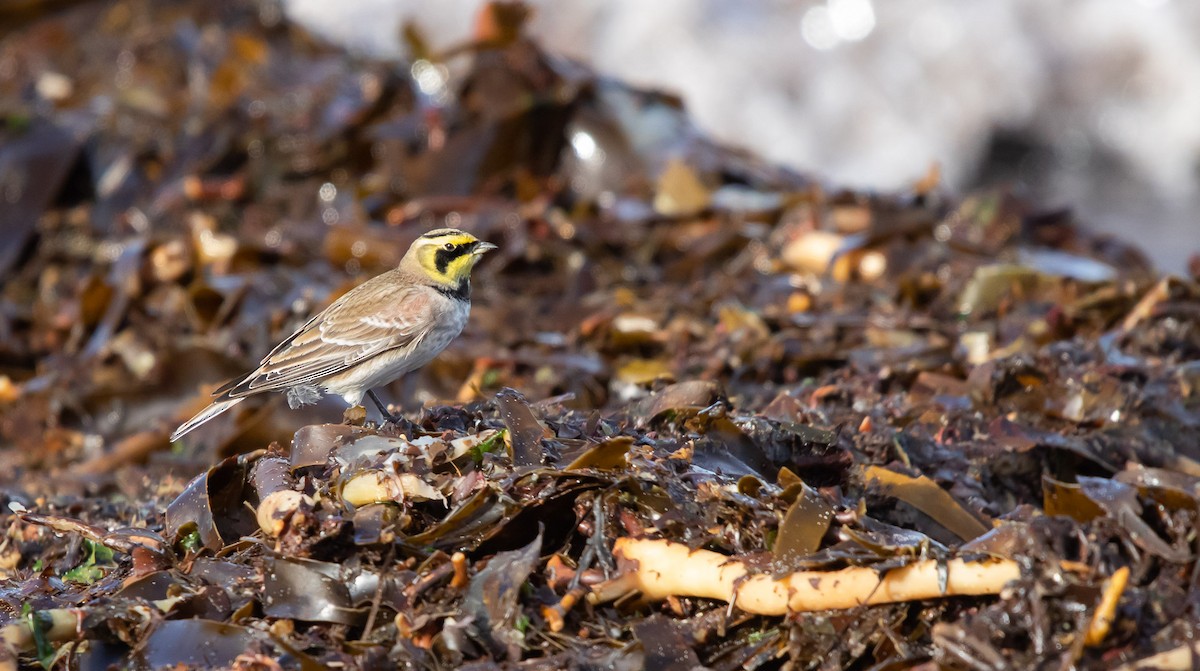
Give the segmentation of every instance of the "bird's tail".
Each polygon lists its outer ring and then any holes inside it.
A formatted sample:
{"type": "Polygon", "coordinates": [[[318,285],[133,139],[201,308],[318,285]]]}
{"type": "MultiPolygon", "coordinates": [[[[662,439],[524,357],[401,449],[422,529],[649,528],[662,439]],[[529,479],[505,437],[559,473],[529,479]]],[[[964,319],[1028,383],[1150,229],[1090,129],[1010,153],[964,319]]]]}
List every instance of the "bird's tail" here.
{"type": "Polygon", "coordinates": [[[178,427],[170,437],[170,441],[174,442],[204,423],[228,410],[245,399],[245,397],[236,397],[216,400],[189,420],[178,427]]]}

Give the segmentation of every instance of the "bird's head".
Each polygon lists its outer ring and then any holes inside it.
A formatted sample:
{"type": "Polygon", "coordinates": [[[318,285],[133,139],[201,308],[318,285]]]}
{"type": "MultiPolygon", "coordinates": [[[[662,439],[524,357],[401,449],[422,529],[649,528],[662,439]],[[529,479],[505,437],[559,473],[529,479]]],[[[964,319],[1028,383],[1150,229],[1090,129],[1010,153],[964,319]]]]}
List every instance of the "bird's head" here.
{"type": "Polygon", "coordinates": [[[472,270],[485,252],[496,249],[496,245],[480,240],[468,233],[457,229],[444,228],[429,231],[414,241],[401,264],[424,275],[435,284],[447,287],[457,287],[468,281],[472,270]]]}

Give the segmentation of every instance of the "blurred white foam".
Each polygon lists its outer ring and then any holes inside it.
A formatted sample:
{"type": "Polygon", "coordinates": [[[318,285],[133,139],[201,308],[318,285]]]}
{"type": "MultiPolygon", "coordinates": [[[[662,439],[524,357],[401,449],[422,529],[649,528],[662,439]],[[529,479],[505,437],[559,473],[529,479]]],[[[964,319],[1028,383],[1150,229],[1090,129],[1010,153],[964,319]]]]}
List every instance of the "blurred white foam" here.
{"type": "MultiPolygon", "coordinates": [[[[1200,205],[1200,3],[1162,0],[1108,0],[977,2],[946,0],[818,0],[747,3],[740,0],[581,0],[570,3],[531,1],[537,10],[531,29],[544,45],[628,82],[680,93],[699,127],[722,141],[744,146],[765,157],[847,186],[892,189],[911,183],[937,161],[950,188],[965,189],[978,180],[996,134],[1018,138],[1032,150],[1002,175],[1045,204],[1074,205],[1083,219],[1130,237],[1130,228],[1166,270],[1181,270],[1187,254],[1200,248],[1200,224],[1193,215],[1200,205]]],[[[433,4],[408,0],[286,0],[289,14],[318,33],[358,50],[398,56],[401,21],[415,21],[436,47],[465,41],[482,0],[442,0],[433,4]]]]}

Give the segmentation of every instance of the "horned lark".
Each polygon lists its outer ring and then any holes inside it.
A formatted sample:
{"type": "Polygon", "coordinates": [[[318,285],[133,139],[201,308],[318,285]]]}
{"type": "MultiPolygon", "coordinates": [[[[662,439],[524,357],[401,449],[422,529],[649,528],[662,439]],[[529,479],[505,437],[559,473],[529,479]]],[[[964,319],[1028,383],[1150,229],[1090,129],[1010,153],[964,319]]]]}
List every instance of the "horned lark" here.
{"type": "Polygon", "coordinates": [[[291,408],[316,402],[323,394],[338,394],[350,405],[359,405],[365,393],[386,417],[391,418],[372,390],[428,363],[462,331],[470,311],[470,273],[483,254],[497,247],[457,229],[437,229],[424,234],[413,243],[397,267],[358,286],[327,307],[271,351],[254,371],[241,379],[231,381],[214,392],[215,401],[175,431],[170,440],[174,441],[254,394],[285,391],[291,408]]]}

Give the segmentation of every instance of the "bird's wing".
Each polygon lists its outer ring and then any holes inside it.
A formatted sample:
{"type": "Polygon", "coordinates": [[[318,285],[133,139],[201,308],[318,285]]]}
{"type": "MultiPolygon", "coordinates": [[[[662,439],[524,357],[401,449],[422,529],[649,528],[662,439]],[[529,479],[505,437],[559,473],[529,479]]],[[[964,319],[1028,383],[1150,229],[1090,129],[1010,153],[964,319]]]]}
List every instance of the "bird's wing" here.
{"type": "Polygon", "coordinates": [[[227,391],[228,396],[234,398],[267,391],[277,391],[314,382],[344,371],[358,363],[385,351],[414,344],[428,332],[434,318],[434,291],[422,286],[396,287],[388,282],[369,282],[352,291],[315,317],[271,352],[256,370],[227,391]]]}

